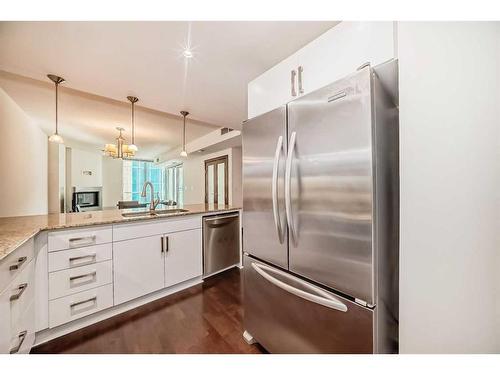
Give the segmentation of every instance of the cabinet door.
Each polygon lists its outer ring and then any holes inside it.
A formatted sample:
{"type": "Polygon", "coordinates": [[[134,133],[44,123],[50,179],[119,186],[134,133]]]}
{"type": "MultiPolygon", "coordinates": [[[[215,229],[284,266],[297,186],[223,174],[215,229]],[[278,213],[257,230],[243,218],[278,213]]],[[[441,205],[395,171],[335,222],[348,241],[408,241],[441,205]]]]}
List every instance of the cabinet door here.
{"type": "Polygon", "coordinates": [[[164,287],[164,255],[162,251],[162,236],[158,235],[113,243],[114,300],[115,305],[137,298],[160,289],[164,287]]]}
{"type": "Polygon", "coordinates": [[[11,333],[11,325],[10,298],[10,289],[8,288],[0,294],[0,350],[0,354],[4,354],[9,353],[10,349],[11,333]]]}
{"type": "MultiPolygon", "coordinates": [[[[292,90],[291,73],[293,69],[297,72],[298,63],[297,56],[298,55],[294,54],[281,62],[252,81],[248,85],[248,119],[252,118],[278,107],[297,97],[292,95],[292,90]]],[[[295,77],[295,90],[298,94],[297,81],[295,77]]]]}
{"type": "Polygon", "coordinates": [[[201,229],[192,230],[166,234],[167,243],[165,255],[165,286],[167,287],[202,275],[202,240],[201,229]]]}
{"type": "Polygon", "coordinates": [[[354,72],[358,67],[367,62],[374,66],[391,59],[395,57],[394,44],[394,23],[389,21],[375,22],[342,22],[325,33],[298,51],[298,65],[303,66],[302,79],[302,87],[305,94],[325,86],[354,72]]]}

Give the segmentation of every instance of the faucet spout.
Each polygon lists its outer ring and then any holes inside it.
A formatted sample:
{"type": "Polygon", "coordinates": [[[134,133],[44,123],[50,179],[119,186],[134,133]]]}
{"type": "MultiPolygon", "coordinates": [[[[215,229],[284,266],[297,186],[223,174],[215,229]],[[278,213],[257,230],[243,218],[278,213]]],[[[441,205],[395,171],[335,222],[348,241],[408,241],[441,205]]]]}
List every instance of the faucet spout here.
{"type": "Polygon", "coordinates": [[[154,188],[153,184],[149,181],[146,181],[143,186],[141,194],[141,197],[146,197],[147,189],[148,185],[150,187],[151,191],[150,211],[154,212],[156,208],[156,207],[159,203],[159,197],[155,200],[154,188]]]}

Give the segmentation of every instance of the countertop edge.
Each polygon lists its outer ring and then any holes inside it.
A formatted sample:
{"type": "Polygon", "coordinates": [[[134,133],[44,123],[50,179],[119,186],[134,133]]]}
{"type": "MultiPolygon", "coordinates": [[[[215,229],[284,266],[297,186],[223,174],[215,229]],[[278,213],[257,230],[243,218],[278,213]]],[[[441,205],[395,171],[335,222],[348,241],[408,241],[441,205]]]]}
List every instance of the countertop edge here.
{"type": "Polygon", "coordinates": [[[19,248],[32,238],[44,231],[62,230],[66,229],[105,225],[134,223],[142,221],[146,221],[167,219],[171,219],[175,217],[180,217],[194,215],[206,216],[226,212],[241,211],[241,207],[229,207],[219,209],[182,212],[166,215],[162,215],[147,217],[140,217],[142,216],[116,219],[111,218],[109,219],[104,219],[100,222],[96,223],[72,223],[52,226],[48,225],[41,227],[33,227],[32,231],[24,236],[18,241],[8,246],[0,251],[0,262],[1,262],[19,248]]]}

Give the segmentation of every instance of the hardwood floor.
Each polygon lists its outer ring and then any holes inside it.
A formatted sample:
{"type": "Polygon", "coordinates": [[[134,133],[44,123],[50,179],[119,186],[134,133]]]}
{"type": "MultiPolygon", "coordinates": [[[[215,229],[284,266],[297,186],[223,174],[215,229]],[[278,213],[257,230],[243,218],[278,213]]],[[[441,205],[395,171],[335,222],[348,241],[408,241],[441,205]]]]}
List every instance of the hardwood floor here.
{"type": "Polygon", "coordinates": [[[264,353],[264,349],[258,345],[249,345],[242,339],[242,275],[239,269],[233,269],[207,279],[204,283],[161,299],[61,337],[34,348],[32,353],[183,353],[264,353]]]}

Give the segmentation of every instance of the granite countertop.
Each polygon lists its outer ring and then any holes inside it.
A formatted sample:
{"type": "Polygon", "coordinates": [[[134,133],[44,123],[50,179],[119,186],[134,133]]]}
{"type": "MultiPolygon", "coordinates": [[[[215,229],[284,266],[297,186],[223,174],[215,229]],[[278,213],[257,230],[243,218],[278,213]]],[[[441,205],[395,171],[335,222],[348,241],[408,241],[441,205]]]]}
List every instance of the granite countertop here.
{"type": "Polygon", "coordinates": [[[0,261],[25,242],[41,231],[67,228],[71,228],[94,225],[99,225],[148,220],[155,220],[188,215],[213,213],[238,210],[242,207],[223,205],[216,205],[197,204],[193,205],[185,205],[181,207],[172,207],[189,210],[186,212],[179,212],[166,215],[162,215],[147,217],[142,216],[134,217],[125,217],[121,214],[132,210],[120,210],[116,209],[110,210],[82,212],[78,213],[56,214],[10,217],[0,218],[0,261]]]}

